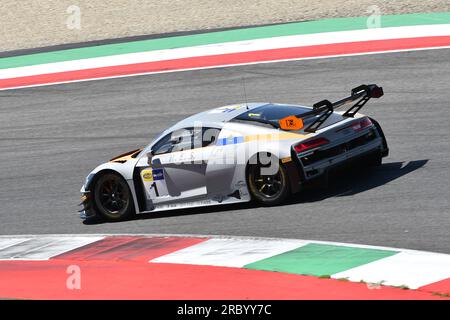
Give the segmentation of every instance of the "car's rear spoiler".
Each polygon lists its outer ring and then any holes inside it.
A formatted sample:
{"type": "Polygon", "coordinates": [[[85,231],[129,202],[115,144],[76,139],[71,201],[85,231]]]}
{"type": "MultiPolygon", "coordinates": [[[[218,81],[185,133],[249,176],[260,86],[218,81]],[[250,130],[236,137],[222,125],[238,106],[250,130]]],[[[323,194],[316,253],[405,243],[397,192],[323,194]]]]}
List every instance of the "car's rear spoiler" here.
{"type": "Polygon", "coordinates": [[[343,115],[345,117],[352,117],[372,98],[379,98],[384,95],[383,89],[375,84],[365,85],[364,84],[351,89],[351,95],[333,103],[328,100],[323,100],[313,105],[313,110],[302,114],[289,116],[279,120],[279,127],[284,130],[299,130],[303,128],[304,120],[318,116],[309,126],[303,130],[306,132],[316,132],[334,111],[334,110],[347,104],[356,101],[343,115]]]}

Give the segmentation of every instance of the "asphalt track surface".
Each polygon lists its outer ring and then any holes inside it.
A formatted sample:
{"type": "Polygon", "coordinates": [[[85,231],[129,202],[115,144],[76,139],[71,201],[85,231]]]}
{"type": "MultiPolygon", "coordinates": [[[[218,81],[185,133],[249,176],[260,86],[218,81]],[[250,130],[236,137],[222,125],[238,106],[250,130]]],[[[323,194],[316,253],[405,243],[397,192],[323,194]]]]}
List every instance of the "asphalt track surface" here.
{"type": "Polygon", "coordinates": [[[213,234],[311,239],[399,247],[450,253],[450,49],[433,50],[275,63],[141,76],[5,91],[0,92],[0,234],[85,233],[160,233],[213,234]],[[310,104],[325,98],[336,99],[348,94],[351,88],[362,83],[377,83],[385,88],[385,97],[372,101],[363,111],[376,118],[384,128],[391,152],[381,168],[370,170],[352,170],[336,175],[326,190],[311,190],[295,196],[289,203],[275,208],[264,208],[249,204],[182,210],[147,215],[128,222],[84,224],[78,217],[79,190],[87,173],[97,165],[120,153],[145,145],[158,133],[174,122],[196,112],[213,107],[244,101],[243,78],[248,101],[263,101],[310,104]]]}

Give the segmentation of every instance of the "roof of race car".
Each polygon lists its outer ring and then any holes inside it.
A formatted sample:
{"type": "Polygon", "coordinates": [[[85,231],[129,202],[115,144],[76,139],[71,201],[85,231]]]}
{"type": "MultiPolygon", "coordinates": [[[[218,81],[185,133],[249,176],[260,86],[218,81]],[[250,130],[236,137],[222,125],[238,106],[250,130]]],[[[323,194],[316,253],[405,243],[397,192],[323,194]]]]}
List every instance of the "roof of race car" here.
{"type": "Polygon", "coordinates": [[[306,108],[304,106],[296,105],[279,104],[265,103],[245,103],[239,104],[229,105],[212,109],[192,115],[187,118],[180,121],[171,127],[164,131],[166,132],[184,128],[197,125],[200,123],[203,125],[212,124],[218,124],[225,123],[248,111],[259,107],[271,105],[276,106],[291,106],[295,107],[306,108]]]}
{"type": "Polygon", "coordinates": [[[220,123],[227,122],[244,112],[263,105],[265,105],[268,103],[249,103],[247,104],[239,104],[229,105],[208,110],[195,114],[184,119],[179,122],[172,127],[172,129],[184,128],[189,126],[193,126],[197,122],[220,123]]]}

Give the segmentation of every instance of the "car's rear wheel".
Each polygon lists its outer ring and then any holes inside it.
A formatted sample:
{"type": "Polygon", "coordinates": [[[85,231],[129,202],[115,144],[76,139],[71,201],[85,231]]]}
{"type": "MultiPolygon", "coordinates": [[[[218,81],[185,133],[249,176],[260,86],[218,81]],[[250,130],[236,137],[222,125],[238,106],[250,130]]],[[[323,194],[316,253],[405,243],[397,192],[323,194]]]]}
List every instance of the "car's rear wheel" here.
{"type": "Polygon", "coordinates": [[[134,207],[130,190],[125,180],[119,175],[115,173],[109,172],[101,175],[97,180],[94,186],[94,193],[95,205],[99,214],[108,220],[113,221],[121,221],[130,218],[134,213],[134,207]]]}
{"type": "Polygon", "coordinates": [[[371,167],[378,167],[382,165],[382,156],[381,152],[377,151],[378,152],[375,152],[371,155],[368,157],[367,161],[367,165],[371,167]]]}
{"type": "Polygon", "coordinates": [[[284,201],[289,194],[289,187],[288,178],[286,172],[277,159],[273,156],[271,162],[274,167],[269,169],[272,164],[262,164],[258,155],[256,164],[249,164],[247,171],[247,181],[249,189],[253,199],[259,203],[268,206],[278,205],[284,201]],[[263,171],[269,171],[269,173],[265,172],[263,171]]]}

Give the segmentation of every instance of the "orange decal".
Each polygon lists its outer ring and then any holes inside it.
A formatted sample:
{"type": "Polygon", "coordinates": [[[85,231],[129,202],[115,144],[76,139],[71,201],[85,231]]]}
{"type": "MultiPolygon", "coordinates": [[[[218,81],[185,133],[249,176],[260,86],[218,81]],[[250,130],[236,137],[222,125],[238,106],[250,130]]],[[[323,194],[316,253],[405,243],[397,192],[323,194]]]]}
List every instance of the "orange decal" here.
{"type": "Polygon", "coordinates": [[[286,130],[299,130],[303,128],[303,121],[302,119],[292,115],[279,120],[279,124],[281,129],[286,130]]]}

